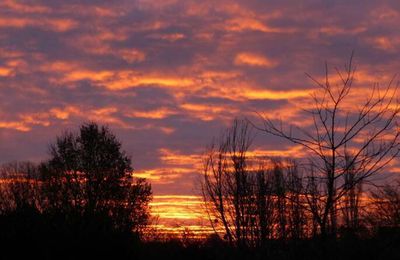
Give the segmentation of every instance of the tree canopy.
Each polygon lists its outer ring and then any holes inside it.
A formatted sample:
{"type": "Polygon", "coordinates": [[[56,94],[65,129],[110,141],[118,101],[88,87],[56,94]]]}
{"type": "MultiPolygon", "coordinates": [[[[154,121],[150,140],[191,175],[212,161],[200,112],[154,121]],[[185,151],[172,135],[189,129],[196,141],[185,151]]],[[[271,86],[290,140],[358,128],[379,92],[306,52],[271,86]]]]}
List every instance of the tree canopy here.
{"type": "Polygon", "coordinates": [[[94,123],[88,123],[81,126],[78,133],[66,132],[57,138],[54,144],[50,146],[51,159],[42,166],[42,171],[49,209],[54,208],[61,211],[73,211],[86,216],[102,215],[109,216],[115,228],[126,230],[134,229],[138,230],[147,222],[149,214],[148,205],[151,198],[151,186],[143,179],[134,178],[130,157],[121,149],[121,144],[107,126],[99,126],[94,123]]]}

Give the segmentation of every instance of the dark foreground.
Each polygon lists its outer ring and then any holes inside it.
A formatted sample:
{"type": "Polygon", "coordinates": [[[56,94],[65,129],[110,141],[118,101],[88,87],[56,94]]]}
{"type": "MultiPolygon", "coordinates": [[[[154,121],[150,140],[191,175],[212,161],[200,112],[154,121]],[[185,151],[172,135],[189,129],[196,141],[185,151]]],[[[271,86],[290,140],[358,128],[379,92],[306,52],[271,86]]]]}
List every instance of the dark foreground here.
{"type": "Polygon", "coordinates": [[[54,223],[54,216],[51,224],[43,217],[35,219],[32,215],[27,218],[16,214],[0,218],[0,235],[1,259],[105,259],[187,259],[191,260],[224,259],[368,259],[400,259],[400,231],[393,229],[387,230],[383,229],[379,231],[372,237],[362,239],[349,235],[336,240],[330,239],[318,239],[287,241],[269,241],[262,247],[255,249],[241,249],[232,247],[215,237],[210,237],[202,241],[187,239],[172,239],[155,242],[143,242],[136,236],[131,233],[116,232],[107,228],[107,224],[92,218],[86,222],[81,220],[72,224],[54,223]]]}
{"type": "Polygon", "coordinates": [[[101,237],[88,237],[72,238],[68,241],[56,237],[40,240],[33,238],[22,237],[14,240],[2,241],[1,250],[2,254],[1,259],[100,259],[188,259],[192,260],[223,259],[318,259],[400,259],[399,239],[395,240],[387,238],[365,240],[332,242],[310,241],[301,241],[286,243],[272,242],[264,248],[247,250],[209,244],[197,243],[188,246],[184,246],[178,241],[138,243],[134,241],[122,240],[119,236],[101,237]]]}

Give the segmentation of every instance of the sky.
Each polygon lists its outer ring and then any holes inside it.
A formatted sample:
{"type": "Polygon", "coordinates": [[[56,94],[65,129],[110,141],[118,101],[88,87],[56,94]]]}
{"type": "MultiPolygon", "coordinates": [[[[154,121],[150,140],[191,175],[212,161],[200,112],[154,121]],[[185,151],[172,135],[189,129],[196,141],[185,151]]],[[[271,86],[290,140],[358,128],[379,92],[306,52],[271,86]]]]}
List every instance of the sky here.
{"type": "MultiPolygon", "coordinates": [[[[369,91],[376,81],[386,85],[400,69],[400,3],[396,1],[295,0],[275,1],[244,0],[240,1],[212,0],[193,1],[189,0],[69,1],[50,0],[24,1],[1,0],[0,5],[0,163],[18,160],[42,161],[48,158],[48,146],[65,130],[76,130],[82,122],[93,121],[108,125],[121,141],[124,149],[131,157],[137,176],[146,177],[151,182],[158,207],[167,205],[171,195],[179,195],[186,202],[198,193],[198,182],[202,166],[202,154],[210,141],[232,122],[235,117],[253,118],[259,112],[271,118],[283,118],[291,123],[307,124],[307,119],[300,114],[316,85],[304,74],[308,73],[319,79],[324,75],[325,61],[332,67],[343,67],[354,50],[357,70],[355,83],[362,93],[369,91]]],[[[302,156],[298,148],[259,132],[255,150],[267,155],[302,156]]],[[[187,202],[195,208],[197,202],[187,202]]],[[[364,95],[358,94],[355,103],[364,95]]],[[[178,217],[171,213],[170,218],[178,217]]]]}

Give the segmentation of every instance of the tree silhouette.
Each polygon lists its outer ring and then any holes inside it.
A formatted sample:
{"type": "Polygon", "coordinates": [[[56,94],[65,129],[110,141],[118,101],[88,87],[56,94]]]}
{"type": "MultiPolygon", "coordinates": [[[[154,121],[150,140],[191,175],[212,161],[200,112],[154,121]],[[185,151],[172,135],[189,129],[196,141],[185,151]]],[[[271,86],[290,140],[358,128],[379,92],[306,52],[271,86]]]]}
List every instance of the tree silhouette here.
{"type": "MultiPolygon", "coordinates": [[[[312,95],[313,103],[312,109],[303,111],[311,118],[312,127],[305,127],[294,125],[286,126],[282,120],[273,120],[262,116],[263,126],[257,128],[265,133],[285,139],[306,149],[309,153],[310,166],[308,180],[308,190],[305,194],[315,221],[318,223],[319,233],[324,235],[336,233],[337,225],[338,203],[345,196],[351,197],[355,187],[373,175],[380,172],[400,154],[400,134],[398,121],[400,110],[397,87],[393,87],[393,79],[384,89],[375,84],[370,93],[361,93],[353,88],[355,69],[352,63],[353,54],[343,73],[336,68],[338,83],[333,82],[326,64],[325,78],[322,82],[310,76],[320,89],[312,95]],[[367,98],[359,104],[354,103],[354,93],[367,98]]],[[[353,218],[357,217],[353,213],[353,218]]]]}
{"type": "Polygon", "coordinates": [[[99,126],[93,122],[81,126],[79,133],[66,132],[56,140],[50,149],[51,159],[41,166],[43,181],[43,187],[48,209],[59,212],[72,212],[89,217],[104,215],[110,219],[115,229],[129,232],[133,230],[139,232],[148,221],[149,211],[148,204],[151,198],[151,186],[143,179],[135,179],[132,173],[131,160],[121,148],[121,144],[110,130],[104,126],[99,126]]]}
{"type": "Polygon", "coordinates": [[[37,166],[35,164],[25,161],[27,162],[14,162],[3,164],[0,168],[0,179],[2,183],[0,191],[1,196],[0,205],[0,212],[6,214],[13,211],[37,210],[41,207],[40,203],[41,203],[39,184],[39,174],[37,166]]]}
{"type": "Polygon", "coordinates": [[[240,246],[252,241],[246,239],[250,233],[249,213],[247,213],[250,205],[250,193],[251,186],[249,182],[248,165],[247,153],[252,141],[249,125],[246,122],[235,120],[232,126],[221,138],[218,143],[212,144],[206,154],[204,166],[204,177],[202,185],[203,196],[210,215],[216,223],[221,222],[224,229],[226,238],[230,243],[234,243],[240,246]]]}
{"type": "Polygon", "coordinates": [[[303,200],[300,194],[303,189],[296,162],[269,158],[259,158],[249,153],[253,137],[249,123],[245,120],[235,120],[232,126],[228,128],[221,138],[212,144],[205,154],[205,159],[202,186],[202,193],[211,224],[217,232],[223,230],[224,236],[229,243],[239,247],[252,247],[263,246],[268,240],[275,239],[285,240],[303,238],[305,231],[306,219],[304,215],[303,200]]]}
{"type": "Polygon", "coordinates": [[[378,189],[371,192],[371,203],[369,208],[369,212],[367,217],[371,225],[376,228],[378,227],[391,228],[397,228],[397,231],[399,231],[400,225],[400,181],[398,181],[389,185],[388,184],[378,189]]]}

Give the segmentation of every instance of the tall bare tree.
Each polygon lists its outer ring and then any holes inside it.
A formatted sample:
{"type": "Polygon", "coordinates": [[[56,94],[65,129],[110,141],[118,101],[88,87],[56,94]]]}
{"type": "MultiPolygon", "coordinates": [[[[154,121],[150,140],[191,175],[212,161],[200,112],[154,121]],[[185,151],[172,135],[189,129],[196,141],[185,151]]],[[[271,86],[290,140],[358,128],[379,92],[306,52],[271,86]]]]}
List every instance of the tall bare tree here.
{"type": "Polygon", "coordinates": [[[249,181],[249,177],[247,174],[247,153],[252,141],[250,134],[249,124],[247,122],[235,120],[232,127],[226,131],[219,141],[219,143],[212,144],[206,154],[204,170],[204,179],[202,185],[202,189],[207,208],[216,222],[221,222],[226,234],[227,240],[241,245],[245,243],[246,239],[250,232],[249,218],[247,212],[250,201],[249,192],[251,188],[249,181]]]}
{"type": "Polygon", "coordinates": [[[381,87],[376,83],[369,92],[364,89],[358,89],[353,87],[354,78],[356,70],[352,63],[353,55],[343,70],[336,69],[336,83],[332,78],[327,64],[325,68],[325,79],[321,81],[307,74],[317,85],[319,89],[311,95],[313,103],[312,108],[303,110],[311,120],[311,126],[306,126],[285,124],[282,120],[273,120],[263,116],[263,126],[255,126],[268,134],[282,138],[302,147],[309,152],[309,160],[311,161],[310,172],[309,192],[305,194],[309,202],[311,211],[322,235],[335,234],[337,226],[337,203],[356,186],[371,176],[380,172],[398,156],[400,151],[399,134],[399,114],[400,110],[397,87],[391,80],[386,87],[381,87]],[[345,180],[348,176],[349,169],[351,173],[351,183],[345,180]],[[348,154],[352,154],[351,158],[347,158],[348,154]],[[364,96],[365,100],[360,101],[364,96]]]}

